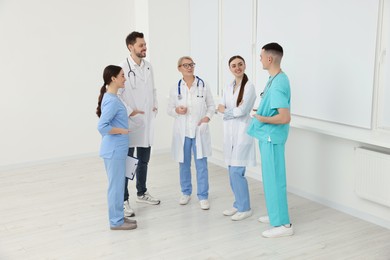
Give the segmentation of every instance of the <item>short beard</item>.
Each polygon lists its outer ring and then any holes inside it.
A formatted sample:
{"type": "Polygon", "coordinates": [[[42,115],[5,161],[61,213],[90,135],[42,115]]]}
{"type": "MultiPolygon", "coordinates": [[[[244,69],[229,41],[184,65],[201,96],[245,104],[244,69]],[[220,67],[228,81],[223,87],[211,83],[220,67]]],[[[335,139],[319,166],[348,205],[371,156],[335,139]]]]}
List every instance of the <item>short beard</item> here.
{"type": "Polygon", "coordinates": [[[140,51],[140,53],[135,53],[135,55],[139,58],[145,58],[146,57],[146,53],[144,54],[143,55],[140,51]]]}

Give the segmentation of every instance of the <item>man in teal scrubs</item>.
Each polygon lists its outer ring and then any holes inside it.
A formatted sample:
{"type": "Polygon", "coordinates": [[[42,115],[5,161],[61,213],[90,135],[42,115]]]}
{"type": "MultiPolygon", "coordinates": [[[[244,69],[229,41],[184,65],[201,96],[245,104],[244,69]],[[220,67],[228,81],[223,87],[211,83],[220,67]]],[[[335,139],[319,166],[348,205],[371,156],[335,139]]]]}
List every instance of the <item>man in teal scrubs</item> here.
{"type": "Polygon", "coordinates": [[[263,184],[268,216],[259,217],[259,221],[265,223],[270,223],[272,228],[261,233],[265,237],[274,237],[289,236],[293,235],[293,227],[289,220],[286,185],[285,156],[284,158],[285,145],[288,135],[290,118],[290,87],[289,80],[286,74],[282,71],[280,66],[283,55],[283,48],[277,43],[270,43],[263,46],[260,57],[263,69],[268,70],[270,76],[264,90],[261,94],[262,99],[256,113],[248,130],[248,134],[259,140],[259,146],[261,155],[262,173],[263,184]]]}

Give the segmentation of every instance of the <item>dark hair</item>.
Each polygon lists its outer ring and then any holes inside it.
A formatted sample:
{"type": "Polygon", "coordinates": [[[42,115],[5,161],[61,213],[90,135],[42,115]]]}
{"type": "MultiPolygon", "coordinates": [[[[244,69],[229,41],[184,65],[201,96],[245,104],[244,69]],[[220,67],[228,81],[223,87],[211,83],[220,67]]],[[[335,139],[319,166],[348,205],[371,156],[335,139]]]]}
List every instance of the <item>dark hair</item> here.
{"type": "MultiPolygon", "coordinates": [[[[240,89],[237,100],[236,105],[238,107],[242,100],[244,92],[244,88],[247,82],[248,82],[248,78],[246,74],[244,72],[243,78],[242,80],[240,89]]],[[[228,65],[230,66],[230,63],[235,59],[241,59],[244,63],[245,65],[245,59],[238,55],[235,55],[229,59],[228,65]]]]}
{"type": "Polygon", "coordinates": [[[272,42],[273,43],[269,43],[263,46],[262,49],[265,49],[263,50],[268,51],[275,54],[280,56],[283,57],[283,49],[278,43],[272,42]]]}
{"type": "Polygon", "coordinates": [[[128,45],[134,45],[136,41],[137,38],[144,38],[144,34],[139,32],[133,31],[133,32],[129,34],[126,38],[126,47],[128,47],[128,45]]]}
{"type": "Polygon", "coordinates": [[[100,90],[100,94],[98,98],[98,105],[96,109],[96,113],[99,118],[101,115],[101,105],[103,97],[106,92],[106,86],[110,84],[112,81],[112,77],[117,77],[121,71],[122,69],[121,67],[113,65],[109,65],[104,69],[103,76],[104,83],[100,90]]]}

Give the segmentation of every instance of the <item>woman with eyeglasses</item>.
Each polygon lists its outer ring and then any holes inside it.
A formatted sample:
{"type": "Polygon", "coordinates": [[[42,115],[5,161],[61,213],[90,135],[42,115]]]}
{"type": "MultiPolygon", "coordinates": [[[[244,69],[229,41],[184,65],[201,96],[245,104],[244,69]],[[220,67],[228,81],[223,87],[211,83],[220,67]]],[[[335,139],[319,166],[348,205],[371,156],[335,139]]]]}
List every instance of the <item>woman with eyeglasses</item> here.
{"type": "Polygon", "coordinates": [[[255,140],[246,133],[247,128],[251,121],[250,113],[253,108],[256,99],[256,95],[254,85],[248,81],[248,77],[245,73],[246,66],[245,61],[241,56],[234,56],[229,59],[228,65],[231,72],[234,76],[234,80],[228,84],[223,93],[223,97],[217,111],[223,114],[224,130],[224,155],[225,161],[228,167],[230,183],[234,196],[233,208],[223,211],[223,215],[230,216],[232,220],[237,221],[242,220],[251,216],[252,212],[250,205],[250,200],[247,181],[245,176],[246,166],[256,166],[255,140]]]}
{"type": "Polygon", "coordinates": [[[215,108],[214,101],[209,86],[199,77],[194,75],[195,63],[191,57],[185,56],[178,59],[178,69],[182,74],[182,78],[171,88],[167,112],[170,115],[175,118],[173,129],[172,144],[172,151],[175,161],[179,162],[180,182],[182,195],[179,201],[180,205],[186,205],[190,200],[192,192],[191,173],[191,155],[193,153],[197,175],[197,196],[200,202],[201,209],[206,210],[210,208],[208,197],[209,184],[208,179],[208,174],[207,157],[211,155],[211,141],[208,123],[214,114],[215,108]]]}

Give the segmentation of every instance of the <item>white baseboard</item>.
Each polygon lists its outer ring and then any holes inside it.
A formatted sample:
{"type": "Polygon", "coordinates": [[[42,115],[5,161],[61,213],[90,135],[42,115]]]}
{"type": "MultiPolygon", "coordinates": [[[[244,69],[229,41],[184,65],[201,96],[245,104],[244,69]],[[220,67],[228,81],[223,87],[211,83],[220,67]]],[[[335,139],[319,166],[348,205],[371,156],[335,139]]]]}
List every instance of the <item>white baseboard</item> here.
{"type": "MultiPolygon", "coordinates": [[[[219,166],[226,168],[226,164],[223,158],[222,151],[213,149],[213,156],[209,157],[208,156],[208,161],[219,166]]],[[[249,167],[246,169],[246,173],[245,173],[247,177],[252,178],[259,181],[262,181],[261,174],[261,167],[262,166],[258,165],[254,167],[249,167]]]]}
{"type": "MultiPolygon", "coordinates": [[[[80,159],[90,157],[99,157],[99,151],[98,151],[90,153],[78,154],[67,156],[52,158],[34,161],[25,162],[12,164],[4,165],[0,165],[0,171],[5,171],[15,169],[17,169],[39,165],[62,162],[70,160],[80,159]]],[[[161,149],[152,149],[152,153],[160,155],[158,154],[170,153],[170,148],[163,148],[161,149]]]]}
{"type": "Polygon", "coordinates": [[[361,211],[335,202],[334,201],[330,201],[322,197],[317,196],[313,194],[308,193],[299,189],[299,188],[288,186],[287,190],[289,192],[299,196],[318,203],[328,207],[358,218],[377,225],[390,229],[390,221],[385,219],[380,218],[372,215],[366,212],[361,211]]]}
{"type": "Polygon", "coordinates": [[[99,156],[99,152],[97,150],[96,152],[80,154],[73,155],[60,157],[46,159],[33,161],[19,163],[4,165],[0,165],[0,171],[3,171],[28,167],[39,165],[55,163],[67,161],[76,159],[80,159],[90,157],[97,157],[99,156]]]}

